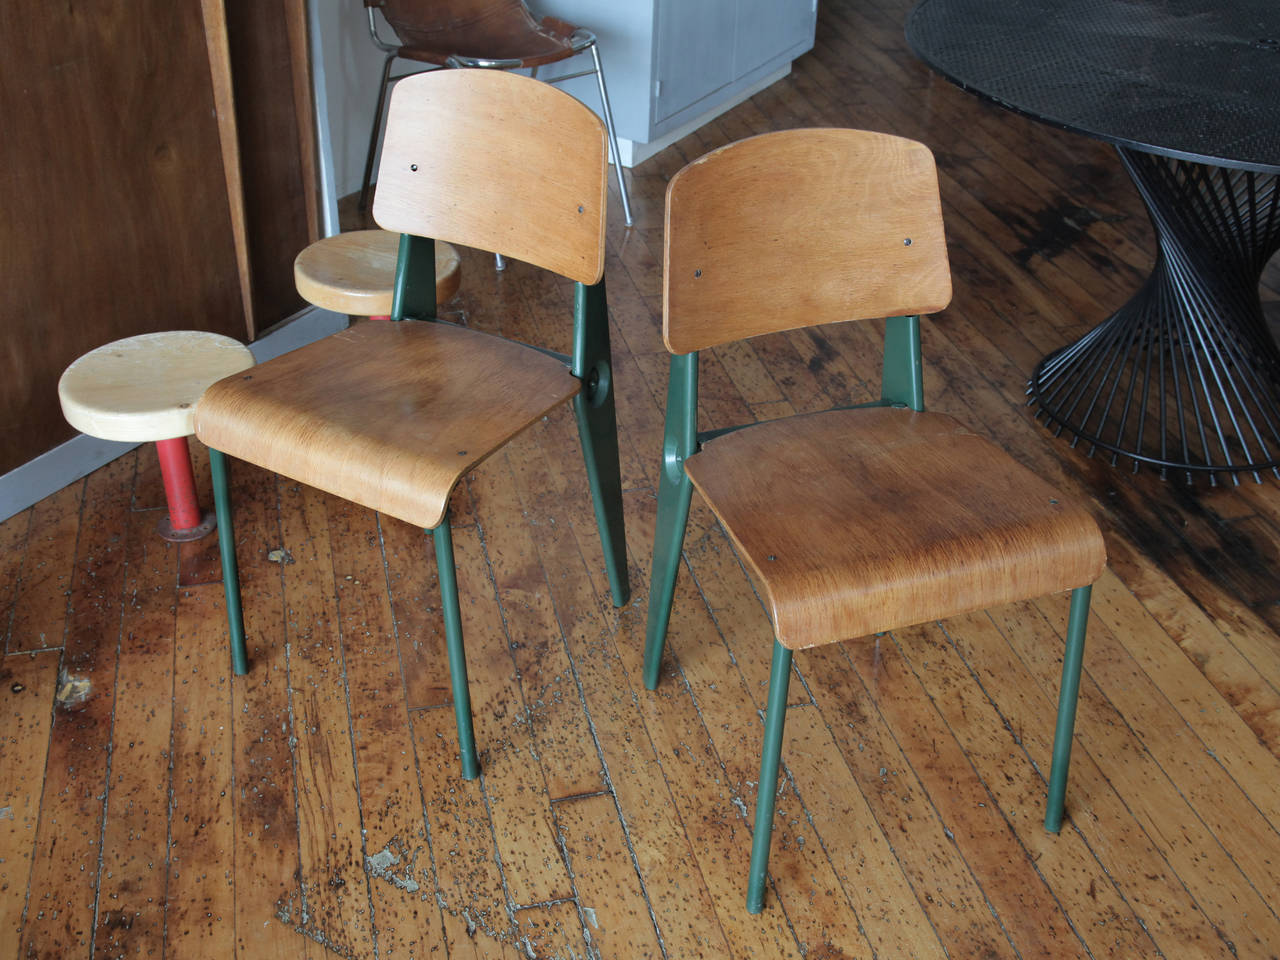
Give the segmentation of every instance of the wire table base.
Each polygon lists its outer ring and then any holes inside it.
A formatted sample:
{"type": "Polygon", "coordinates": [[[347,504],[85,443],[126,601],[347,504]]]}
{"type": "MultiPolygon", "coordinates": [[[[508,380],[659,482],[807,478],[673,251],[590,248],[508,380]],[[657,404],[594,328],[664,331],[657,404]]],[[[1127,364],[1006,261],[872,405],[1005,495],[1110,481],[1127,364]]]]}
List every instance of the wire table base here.
{"type": "Polygon", "coordinates": [[[1220,472],[1238,482],[1239,474],[1271,471],[1280,478],[1280,351],[1264,320],[1257,287],[1264,267],[1280,247],[1279,176],[1214,166],[1119,148],[1119,154],[1146,205],[1157,235],[1158,255],[1153,271],[1137,294],[1122,308],[1075,343],[1047,356],[1036,368],[1027,387],[1028,398],[1058,435],[1065,429],[1090,448],[1110,451],[1113,466],[1123,457],[1131,458],[1135,471],[1142,464],[1185,473],[1189,483],[1197,473],[1215,482],[1220,472]]]}

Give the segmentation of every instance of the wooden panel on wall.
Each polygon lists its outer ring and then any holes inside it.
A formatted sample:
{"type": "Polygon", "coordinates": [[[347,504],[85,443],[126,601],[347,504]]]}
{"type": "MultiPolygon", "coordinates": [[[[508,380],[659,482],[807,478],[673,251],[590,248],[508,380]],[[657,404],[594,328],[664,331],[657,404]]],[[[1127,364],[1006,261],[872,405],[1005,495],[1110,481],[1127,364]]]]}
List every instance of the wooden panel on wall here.
{"type": "Polygon", "coordinates": [[[260,0],[225,0],[236,107],[244,198],[248,225],[250,270],[253,280],[253,312],[259,332],[305,306],[293,287],[292,263],[297,253],[315,237],[313,148],[309,140],[303,147],[303,131],[311,132],[310,100],[299,95],[299,77],[308,77],[305,42],[299,44],[299,31],[305,39],[305,23],[296,23],[301,6],[288,1],[265,3],[260,0]]]}
{"type": "Polygon", "coordinates": [[[97,2],[57,5],[31,0],[9,0],[0,8],[0,111],[6,130],[0,144],[0,312],[4,333],[0,362],[0,472],[4,472],[72,436],[57,403],[56,384],[61,370],[81,353],[110,340],[146,331],[190,327],[244,336],[245,331],[199,0],[134,0],[127,4],[97,2]]]}

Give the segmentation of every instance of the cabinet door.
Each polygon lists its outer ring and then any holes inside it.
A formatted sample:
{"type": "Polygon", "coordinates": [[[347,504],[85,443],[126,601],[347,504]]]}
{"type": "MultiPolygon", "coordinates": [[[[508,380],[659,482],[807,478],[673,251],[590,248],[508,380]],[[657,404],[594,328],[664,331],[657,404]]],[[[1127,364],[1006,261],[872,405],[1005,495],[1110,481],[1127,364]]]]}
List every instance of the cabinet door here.
{"type": "Polygon", "coordinates": [[[737,24],[738,0],[663,0],[658,4],[655,40],[656,52],[655,90],[652,121],[657,124],[734,80],[735,33],[737,24]]]}
{"type": "Polygon", "coordinates": [[[738,0],[738,26],[734,56],[735,78],[743,75],[801,44],[807,49],[812,45],[816,18],[816,0],[738,0]]]}

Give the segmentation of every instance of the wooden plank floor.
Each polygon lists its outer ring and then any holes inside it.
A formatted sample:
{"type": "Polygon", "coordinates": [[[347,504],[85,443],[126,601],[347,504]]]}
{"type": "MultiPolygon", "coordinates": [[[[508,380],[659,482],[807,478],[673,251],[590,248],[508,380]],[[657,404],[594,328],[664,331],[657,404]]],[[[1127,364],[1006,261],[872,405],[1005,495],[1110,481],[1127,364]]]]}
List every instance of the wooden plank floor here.
{"type": "MultiPolygon", "coordinates": [[[[933,76],[907,53],[901,34],[905,0],[822,0],[816,48],[782,81],[631,172],[637,227],[625,230],[614,196],[608,262],[633,599],[621,612],[610,606],[571,414],[556,412],[479,469],[457,493],[454,532],[483,778],[459,779],[431,543],[422,532],[241,464],[233,470],[252,669],[243,679],[230,676],[215,542],[169,545],[153,534],[164,497],[153,451],[128,455],[0,525],[0,960],[20,957],[785,958],[1277,957],[1280,947],[1280,485],[1193,487],[1089,459],[1033,421],[1022,391],[1033,363],[1125,301],[1150,263],[1151,229],[1111,151],[987,106],[933,76]],[[666,368],[660,339],[662,195],[672,173],[707,150],[746,135],[804,124],[866,127],[921,138],[938,154],[957,292],[952,308],[925,323],[926,396],[1091,506],[1105,529],[1111,566],[1095,590],[1065,829],[1053,838],[1041,826],[1067,599],[1052,597],[797,655],[766,912],[750,918],[742,907],[771,634],[750,580],[696,497],[660,690],[643,690],[640,665],[666,368]]],[[[704,428],[867,399],[876,389],[879,324],[769,337],[703,358],[704,428]]],[[[497,275],[488,256],[467,252],[462,293],[448,308],[468,324],[568,350],[570,287],[517,263],[497,275]]],[[[1274,263],[1263,296],[1280,301],[1274,263]]]]}

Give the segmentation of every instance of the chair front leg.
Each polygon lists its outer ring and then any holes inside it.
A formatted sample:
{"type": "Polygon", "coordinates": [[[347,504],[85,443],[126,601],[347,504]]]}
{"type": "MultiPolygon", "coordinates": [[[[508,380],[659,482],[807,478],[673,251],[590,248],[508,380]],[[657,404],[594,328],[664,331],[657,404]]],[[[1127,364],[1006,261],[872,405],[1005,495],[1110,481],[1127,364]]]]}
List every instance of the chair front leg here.
{"type": "Polygon", "coordinates": [[[773,651],[757,799],[748,882],[747,909],[752,915],[762,912],[767,874],[782,744],[792,659],[792,651],[776,640],[773,651]]]}
{"type": "Polygon", "coordinates": [[[447,651],[463,779],[474,780],[479,774],[479,765],[476,751],[461,622],[460,609],[449,515],[447,510],[439,525],[431,530],[437,563],[445,627],[447,651]]]}
{"type": "Polygon", "coordinates": [[[209,453],[218,530],[219,545],[233,669],[235,674],[244,676],[248,671],[248,666],[240,587],[230,500],[227,458],[221,451],[209,447],[209,453]]]}
{"type": "Polygon", "coordinates": [[[1055,834],[1060,831],[1065,805],[1065,797],[1082,666],[1082,662],[1092,586],[1076,588],[1072,593],[1060,691],[1045,822],[1046,830],[1055,834]]]}

